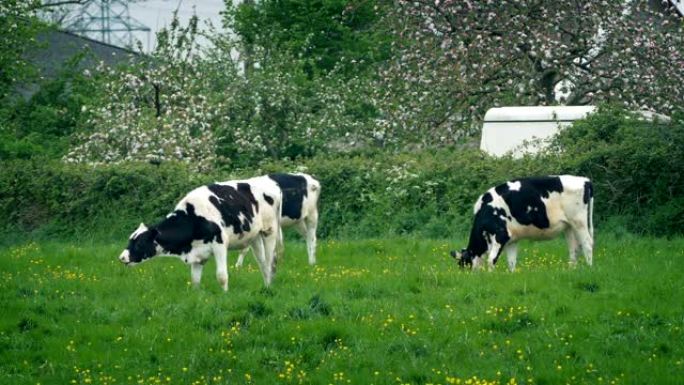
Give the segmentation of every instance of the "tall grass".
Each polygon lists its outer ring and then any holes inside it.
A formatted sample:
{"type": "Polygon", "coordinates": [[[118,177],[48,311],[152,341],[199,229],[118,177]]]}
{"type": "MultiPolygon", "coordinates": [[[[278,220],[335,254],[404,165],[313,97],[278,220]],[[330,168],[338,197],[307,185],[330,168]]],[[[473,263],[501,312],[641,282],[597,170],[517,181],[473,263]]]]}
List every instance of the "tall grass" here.
{"type": "Polygon", "coordinates": [[[213,262],[207,264],[200,289],[189,286],[189,268],[177,260],[158,258],[134,268],[125,268],[116,259],[124,243],[104,244],[29,243],[0,250],[0,384],[448,384],[457,383],[488,384],[606,384],[681,383],[684,373],[684,239],[612,238],[598,236],[594,267],[568,268],[566,244],[561,240],[521,245],[518,272],[508,273],[503,262],[493,273],[460,271],[448,256],[448,250],[461,245],[451,241],[402,238],[321,242],[317,267],[307,266],[303,243],[289,242],[272,287],[265,290],[253,259],[240,269],[230,268],[230,291],[224,294],[215,279],[213,262]]]}

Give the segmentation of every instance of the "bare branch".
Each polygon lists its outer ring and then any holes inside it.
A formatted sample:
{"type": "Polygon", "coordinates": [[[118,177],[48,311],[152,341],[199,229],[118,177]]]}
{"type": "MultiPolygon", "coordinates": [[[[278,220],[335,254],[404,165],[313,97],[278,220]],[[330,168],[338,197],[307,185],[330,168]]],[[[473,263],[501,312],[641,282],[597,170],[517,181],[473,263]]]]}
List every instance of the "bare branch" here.
{"type": "Polygon", "coordinates": [[[89,0],[64,0],[62,1],[58,1],[46,3],[36,3],[36,5],[31,9],[36,10],[50,8],[62,6],[67,5],[80,5],[84,4],[89,0]]]}

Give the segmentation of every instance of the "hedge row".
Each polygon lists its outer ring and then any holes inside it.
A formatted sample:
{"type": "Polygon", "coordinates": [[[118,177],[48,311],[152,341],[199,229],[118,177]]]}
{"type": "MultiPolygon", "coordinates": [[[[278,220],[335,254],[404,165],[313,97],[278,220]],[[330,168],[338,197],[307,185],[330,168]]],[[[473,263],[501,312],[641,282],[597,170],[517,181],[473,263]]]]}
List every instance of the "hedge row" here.
{"type": "Polygon", "coordinates": [[[316,176],[322,182],[320,237],[360,237],[407,233],[436,237],[451,237],[465,234],[470,226],[474,201],[486,188],[512,178],[533,175],[569,173],[589,176],[594,180],[596,197],[595,214],[597,226],[658,235],[684,234],[684,125],[681,120],[668,124],[645,124],[624,116],[621,111],[606,111],[578,124],[563,133],[556,142],[557,150],[541,156],[514,160],[509,158],[493,159],[471,149],[447,149],[397,154],[382,153],[329,156],[303,160],[264,163],[259,168],[216,172],[199,176],[180,164],[132,164],[98,167],[65,164],[55,161],[15,161],[4,164],[0,179],[0,225],[5,239],[19,234],[39,234],[43,236],[97,236],[118,237],[125,236],[142,221],[152,223],[161,219],[185,193],[194,187],[211,181],[245,177],[276,171],[303,170],[316,176]]]}

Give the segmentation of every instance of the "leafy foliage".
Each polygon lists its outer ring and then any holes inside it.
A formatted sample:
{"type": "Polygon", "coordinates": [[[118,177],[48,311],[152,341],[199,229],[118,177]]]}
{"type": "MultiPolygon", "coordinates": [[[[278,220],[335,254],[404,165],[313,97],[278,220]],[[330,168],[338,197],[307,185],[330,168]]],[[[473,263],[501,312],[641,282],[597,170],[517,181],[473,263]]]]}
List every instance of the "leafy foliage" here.
{"type": "MultiPolygon", "coordinates": [[[[381,19],[381,10],[385,9],[383,2],[370,1],[322,0],[289,0],[243,1],[236,5],[230,0],[226,0],[227,9],[224,15],[224,25],[239,36],[244,48],[248,50],[265,49],[273,56],[283,52],[299,59],[297,65],[310,79],[333,71],[340,72],[348,77],[368,69],[372,64],[387,57],[388,51],[387,37],[378,26],[381,19]]],[[[262,63],[260,58],[253,58],[252,63],[262,63]]]]}
{"type": "MultiPolygon", "coordinates": [[[[270,1],[229,6],[222,21],[238,33],[208,31],[209,47],[198,47],[197,17],[184,26],[176,19],[159,34],[157,50],[120,68],[101,67],[81,73],[77,57],[57,80],[45,83],[30,101],[15,101],[0,107],[0,159],[7,160],[0,178],[2,228],[75,233],[109,216],[110,207],[131,207],[120,212],[121,223],[162,215],[181,195],[200,181],[252,176],[269,171],[305,169],[321,178],[324,188],[321,236],[344,236],[418,233],[437,237],[465,231],[470,226],[472,202],[485,188],[511,178],[536,174],[573,173],[591,176],[597,185],[597,216],[637,232],[677,234],[684,232],[682,182],[677,165],[682,164],[681,75],[667,65],[681,61],[681,27],[639,2],[582,2],[576,16],[565,2],[551,13],[550,2],[410,2],[270,1]],[[552,104],[565,86],[566,102],[592,103],[607,100],[632,107],[646,107],[674,113],[672,124],[643,124],[619,110],[607,110],[563,133],[556,143],[555,152],[520,160],[490,159],[460,143],[478,130],[477,117],[488,107],[503,103],[552,104]],[[63,165],[55,158],[78,164],[63,165]],[[80,164],[104,166],[93,169],[80,164]]],[[[2,63],[14,61],[31,44],[31,29],[11,38],[2,63]]],[[[31,8],[12,1],[2,3],[2,24],[32,12],[31,8]]],[[[20,64],[1,68],[18,76],[29,70],[20,64]]]]}
{"type": "Polygon", "coordinates": [[[658,234],[672,234],[681,232],[684,227],[684,179],[680,165],[684,164],[684,122],[678,116],[670,123],[657,122],[653,123],[643,121],[638,115],[627,113],[623,110],[612,108],[590,116],[559,135],[555,142],[569,168],[598,182],[599,196],[598,203],[607,213],[624,216],[626,226],[637,233],[646,231],[658,234]]]}
{"type": "Polygon", "coordinates": [[[241,61],[233,56],[241,45],[232,33],[213,32],[210,36],[212,46],[201,51],[196,45],[197,19],[192,19],[188,26],[181,26],[176,19],[159,37],[159,47],[151,56],[141,58],[122,69],[98,68],[95,80],[103,90],[102,95],[84,106],[87,118],[83,124],[85,131],[78,137],[78,143],[64,159],[70,161],[97,164],[118,163],[124,161],[155,161],[180,160],[205,171],[217,165],[253,165],[264,158],[280,159],[312,156],[320,151],[356,141],[371,116],[365,110],[370,104],[350,101],[357,98],[367,84],[359,78],[344,78],[337,69],[323,74],[314,82],[309,79],[300,59],[286,51],[275,54],[262,47],[253,47],[251,56],[261,64],[245,77],[241,61]]]}
{"type": "Polygon", "coordinates": [[[590,2],[566,3],[556,8],[546,1],[515,4],[491,2],[463,5],[457,2],[401,2],[393,6],[383,2],[343,2],[329,0],[245,2],[235,6],[228,2],[223,21],[226,32],[210,31],[207,36],[213,45],[200,51],[195,45],[196,18],[185,28],[176,21],[159,36],[159,47],[151,58],[122,71],[110,71],[102,87],[108,91],[97,103],[85,106],[91,115],[85,126],[92,127],[72,153],[71,160],[108,163],[126,160],[181,160],[205,170],[217,166],[252,167],[263,159],[309,158],[322,153],[341,153],[360,148],[379,148],[392,151],[437,148],[462,142],[480,130],[477,121],[488,107],[501,104],[597,103],[609,100],[633,108],[648,108],[670,113],[684,105],[680,84],[684,81],[669,63],[681,62],[681,25],[672,23],[667,13],[661,13],[642,2],[590,2]]]}
{"type": "Polygon", "coordinates": [[[87,54],[83,53],[75,56],[67,62],[55,78],[46,80],[36,83],[38,91],[27,100],[21,98],[8,102],[4,110],[5,118],[0,131],[0,159],[59,158],[66,154],[72,134],[78,132],[82,118],[82,107],[96,94],[97,84],[88,74],[89,70],[83,71],[80,64],[87,54]]]}
{"type": "Polygon", "coordinates": [[[40,2],[39,0],[5,0],[0,3],[0,31],[2,31],[2,39],[0,39],[0,100],[4,103],[6,98],[16,92],[15,86],[35,75],[35,70],[26,59],[25,55],[28,49],[36,46],[36,34],[43,26],[36,18],[35,11],[40,2]]]}
{"type": "Polygon", "coordinates": [[[2,227],[5,231],[41,229],[46,226],[51,231],[76,233],[102,220],[107,220],[106,231],[119,231],[123,234],[140,221],[156,221],[166,214],[183,195],[198,185],[210,181],[249,177],[270,172],[307,171],[322,182],[319,231],[321,237],[377,236],[407,234],[444,237],[467,233],[472,223],[472,207],[477,197],[489,187],[517,177],[566,173],[589,176],[594,182],[596,199],[595,212],[597,227],[624,229],[634,232],[667,235],[684,233],[682,220],[684,183],[679,167],[684,161],[684,125],[679,118],[668,124],[642,123],[619,110],[606,110],[565,130],[557,140],[555,149],[541,156],[518,159],[489,157],[476,150],[462,148],[399,153],[361,153],[342,155],[321,155],[308,159],[265,161],[257,168],[236,169],[199,174],[180,164],[162,163],[161,167],[148,164],[123,164],[93,168],[77,165],[63,165],[58,162],[9,162],[0,178],[0,217],[5,218],[2,227]],[[117,225],[112,224],[111,207],[117,207],[117,225]]]}
{"type": "Polygon", "coordinates": [[[139,223],[143,216],[152,220],[160,218],[168,212],[179,199],[193,187],[212,180],[208,175],[198,175],[182,165],[169,163],[158,166],[139,164],[129,164],[97,168],[79,164],[65,164],[59,161],[47,161],[43,159],[5,161],[0,178],[0,211],[5,215],[1,226],[3,232],[15,238],[20,234],[39,231],[46,235],[55,234],[75,236],[93,234],[103,236],[130,227],[134,217],[139,223]],[[100,225],[100,234],[93,229],[100,225]]]}

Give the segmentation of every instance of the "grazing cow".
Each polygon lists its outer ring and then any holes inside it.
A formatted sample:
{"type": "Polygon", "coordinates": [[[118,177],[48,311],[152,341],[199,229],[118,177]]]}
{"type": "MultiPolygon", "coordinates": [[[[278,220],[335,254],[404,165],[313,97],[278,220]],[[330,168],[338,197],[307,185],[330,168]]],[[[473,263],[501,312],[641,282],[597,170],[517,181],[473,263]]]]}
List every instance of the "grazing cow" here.
{"type": "MultiPolygon", "coordinates": [[[[282,228],[293,227],[306,239],[309,265],[314,265],[316,261],[316,233],[318,218],[318,200],[321,189],[320,182],[308,174],[300,173],[276,173],[254,178],[252,180],[263,180],[274,181],[281,189],[283,198],[281,222],[282,228]]],[[[241,251],[236,263],[236,267],[242,266],[244,257],[250,248],[246,248],[241,251]]],[[[279,237],[278,254],[282,254],[282,233],[279,237]]]]}
{"type": "Polygon", "coordinates": [[[458,260],[460,266],[481,266],[484,254],[488,252],[487,259],[489,269],[493,267],[502,251],[506,251],[509,270],[514,271],[517,257],[517,241],[524,239],[551,239],[564,232],[568,244],[570,263],[574,266],[577,261],[576,257],[577,249],[581,245],[587,264],[592,266],[593,230],[593,186],[588,178],[568,175],[516,179],[492,188],[479,197],[474,207],[474,222],[467,247],[459,252],[452,251],[451,255],[458,260]]]}
{"type": "Polygon", "coordinates": [[[241,249],[248,245],[253,248],[266,286],[270,285],[274,271],[274,256],[277,238],[280,233],[279,220],[282,202],[282,192],[275,182],[267,180],[244,180],[215,183],[197,188],[190,192],[176,205],[175,210],[159,223],[148,227],[142,223],[130,236],[128,245],[118,259],[127,265],[131,265],[146,261],[157,255],[176,256],[191,266],[191,276],[194,286],[199,285],[203,267],[211,255],[215,256],[217,279],[225,292],[228,288],[227,249],[241,249]]]}

